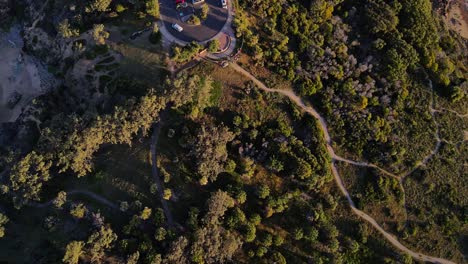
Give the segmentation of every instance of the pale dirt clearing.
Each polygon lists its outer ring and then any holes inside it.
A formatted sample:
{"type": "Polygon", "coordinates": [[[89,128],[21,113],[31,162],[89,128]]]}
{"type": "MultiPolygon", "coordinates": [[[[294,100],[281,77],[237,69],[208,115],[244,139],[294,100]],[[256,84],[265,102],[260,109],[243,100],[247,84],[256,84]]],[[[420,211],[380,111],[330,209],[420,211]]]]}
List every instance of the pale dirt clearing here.
{"type": "Polygon", "coordinates": [[[21,113],[23,108],[30,103],[32,99],[46,92],[53,81],[51,76],[46,70],[44,65],[42,65],[34,58],[25,54],[22,50],[23,42],[20,36],[20,31],[18,27],[12,27],[9,32],[0,32],[0,123],[5,122],[14,122],[21,113]],[[48,80],[48,82],[43,81],[40,79],[48,80]]]}
{"type": "Polygon", "coordinates": [[[448,3],[446,9],[446,13],[445,20],[448,26],[462,36],[463,38],[468,39],[468,0],[453,0],[448,3]]]}

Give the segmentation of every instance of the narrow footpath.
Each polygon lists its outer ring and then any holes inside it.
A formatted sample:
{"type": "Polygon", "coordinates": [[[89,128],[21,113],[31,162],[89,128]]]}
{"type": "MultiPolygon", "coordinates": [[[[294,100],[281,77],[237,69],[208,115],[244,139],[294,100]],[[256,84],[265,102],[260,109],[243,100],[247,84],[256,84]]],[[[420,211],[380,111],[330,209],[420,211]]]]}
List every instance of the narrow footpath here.
{"type": "Polygon", "coordinates": [[[375,228],[393,245],[400,250],[410,255],[415,259],[428,262],[447,264],[455,264],[452,261],[422,254],[411,250],[399,242],[394,235],[391,234],[384,230],[373,218],[357,208],[350,195],[345,187],[336,167],[334,162],[339,161],[346,162],[354,164],[348,160],[340,158],[336,155],[332,147],[331,140],[325,120],[312,106],[306,106],[300,97],[290,90],[281,90],[269,88],[255,77],[237,64],[231,62],[230,66],[235,70],[252,80],[259,88],[267,92],[281,94],[287,97],[303,110],[311,115],[318,120],[320,130],[322,131],[327,145],[327,150],[332,160],[330,165],[332,173],[337,184],[342,193],[346,198],[353,212],[358,216],[369,223],[375,228]]]}
{"type": "Polygon", "coordinates": [[[162,182],[159,176],[159,171],[157,165],[156,146],[160,131],[160,123],[155,123],[153,126],[153,130],[151,142],[151,152],[152,174],[155,182],[157,186],[157,191],[164,213],[166,217],[168,226],[173,228],[174,224],[172,214],[169,208],[167,201],[163,197],[164,187],[162,182]]]}
{"type": "MultiPolygon", "coordinates": [[[[102,204],[114,209],[118,210],[119,208],[117,205],[105,198],[97,194],[87,190],[69,190],[71,191],[66,191],[67,197],[71,195],[78,194],[80,194],[88,197],[93,199],[102,204]]],[[[31,205],[37,208],[44,208],[52,205],[55,198],[47,202],[41,203],[34,203],[31,205]]]]}

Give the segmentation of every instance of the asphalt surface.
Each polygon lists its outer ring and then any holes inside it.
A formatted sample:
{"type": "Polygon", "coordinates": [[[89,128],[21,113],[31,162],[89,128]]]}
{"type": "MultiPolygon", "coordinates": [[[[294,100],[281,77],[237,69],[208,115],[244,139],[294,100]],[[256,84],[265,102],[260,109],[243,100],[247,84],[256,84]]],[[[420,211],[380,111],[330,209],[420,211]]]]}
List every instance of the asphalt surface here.
{"type": "MultiPolygon", "coordinates": [[[[168,32],[176,38],[183,41],[188,42],[195,41],[202,42],[212,38],[222,30],[228,19],[228,9],[222,8],[220,0],[205,0],[205,3],[209,5],[209,10],[208,17],[199,25],[190,25],[181,21],[177,10],[176,9],[175,0],[160,0],[160,9],[161,19],[168,32]],[[184,29],[182,32],[178,32],[172,28],[172,23],[177,23],[184,29]]],[[[199,3],[194,5],[196,9],[202,5],[199,3]]],[[[191,0],[187,0],[188,6],[192,5],[191,0]]]]}

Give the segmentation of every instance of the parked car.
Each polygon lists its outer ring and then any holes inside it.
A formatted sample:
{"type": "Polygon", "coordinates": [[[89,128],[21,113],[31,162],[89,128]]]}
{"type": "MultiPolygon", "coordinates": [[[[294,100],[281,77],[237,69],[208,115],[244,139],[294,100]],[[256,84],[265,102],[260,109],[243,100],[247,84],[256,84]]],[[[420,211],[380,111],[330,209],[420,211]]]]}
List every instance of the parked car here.
{"type": "Polygon", "coordinates": [[[221,0],[221,5],[222,7],[227,9],[227,0],[221,0]]]}
{"type": "Polygon", "coordinates": [[[176,5],[185,3],[185,0],[175,0],[175,3],[176,5]]]}
{"type": "Polygon", "coordinates": [[[177,23],[173,23],[172,26],[172,28],[179,32],[182,32],[183,30],[183,28],[179,25],[177,23]]]}
{"type": "Polygon", "coordinates": [[[193,5],[194,4],[202,3],[206,0],[192,0],[193,5]]]}

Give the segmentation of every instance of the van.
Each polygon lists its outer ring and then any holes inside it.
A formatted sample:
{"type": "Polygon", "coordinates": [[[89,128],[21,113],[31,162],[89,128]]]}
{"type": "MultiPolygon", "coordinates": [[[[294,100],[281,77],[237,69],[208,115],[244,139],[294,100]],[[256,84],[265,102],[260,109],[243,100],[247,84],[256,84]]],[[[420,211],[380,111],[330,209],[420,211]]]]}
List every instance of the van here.
{"type": "Polygon", "coordinates": [[[179,25],[177,23],[173,23],[172,26],[172,28],[179,32],[182,32],[183,30],[183,28],[179,25]]]}

